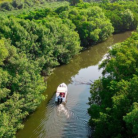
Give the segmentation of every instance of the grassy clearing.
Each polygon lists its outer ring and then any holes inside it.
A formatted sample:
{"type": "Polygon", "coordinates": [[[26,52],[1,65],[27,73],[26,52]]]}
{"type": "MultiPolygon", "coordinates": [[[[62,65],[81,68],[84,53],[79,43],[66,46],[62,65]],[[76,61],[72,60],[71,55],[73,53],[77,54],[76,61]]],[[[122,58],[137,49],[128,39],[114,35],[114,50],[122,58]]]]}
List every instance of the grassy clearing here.
{"type": "Polygon", "coordinates": [[[27,8],[18,10],[6,11],[0,11],[0,15],[1,17],[4,16],[10,16],[11,15],[16,16],[23,13],[24,12],[28,12],[38,9],[45,8],[49,8],[53,9],[57,8],[61,6],[65,6],[69,5],[69,2],[65,1],[61,1],[63,2],[46,2],[46,3],[42,5],[41,3],[41,5],[37,5],[32,7],[27,8]]]}
{"type": "Polygon", "coordinates": [[[11,2],[13,0],[0,0],[0,3],[7,2],[11,2]]]}

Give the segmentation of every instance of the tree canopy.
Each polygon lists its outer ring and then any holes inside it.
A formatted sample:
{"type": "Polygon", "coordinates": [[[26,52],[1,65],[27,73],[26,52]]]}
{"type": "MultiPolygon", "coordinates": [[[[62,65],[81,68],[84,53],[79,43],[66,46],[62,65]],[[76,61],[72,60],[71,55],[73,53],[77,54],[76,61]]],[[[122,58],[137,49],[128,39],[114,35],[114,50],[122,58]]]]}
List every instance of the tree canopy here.
{"type": "Polygon", "coordinates": [[[29,113],[34,111],[41,102],[45,98],[41,93],[45,91],[46,87],[42,77],[40,76],[40,72],[41,68],[39,66],[39,62],[35,61],[28,60],[25,54],[26,53],[17,53],[17,49],[13,46],[10,45],[10,42],[6,42],[6,40],[2,39],[0,41],[0,51],[2,51],[5,53],[2,56],[0,68],[0,120],[0,137],[13,137],[17,130],[23,128],[22,121],[29,113]]]}
{"type": "Polygon", "coordinates": [[[115,45],[109,52],[106,59],[101,63],[100,68],[103,68],[103,74],[104,76],[98,80],[96,80],[93,85],[92,83],[91,90],[91,96],[89,100],[90,104],[89,113],[91,116],[90,123],[93,127],[94,125],[95,133],[94,131],[95,137],[103,137],[101,136],[116,138],[135,137],[138,135],[137,131],[137,127],[138,125],[136,120],[138,119],[137,114],[138,106],[138,92],[137,94],[138,86],[138,59],[137,61],[138,53],[138,33],[136,32],[127,40],[124,42],[115,45]]]}

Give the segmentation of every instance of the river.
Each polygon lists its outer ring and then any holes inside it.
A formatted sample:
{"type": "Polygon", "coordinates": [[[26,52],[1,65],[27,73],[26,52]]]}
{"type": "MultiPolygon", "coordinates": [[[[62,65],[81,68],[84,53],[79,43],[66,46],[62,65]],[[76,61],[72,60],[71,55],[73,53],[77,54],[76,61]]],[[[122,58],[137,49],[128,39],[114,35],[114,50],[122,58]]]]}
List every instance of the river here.
{"type": "Polygon", "coordinates": [[[91,137],[91,130],[88,125],[89,116],[87,110],[89,107],[88,102],[88,98],[90,95],[90,85],[87,85],[86,82],[94,81],[94,80],[98,79],[101,75],[102,70],[98,70],[98,66],[101,61],[105,56],[110,46],[118,42],[121,42],[128,38],[131,34],[131,32],[124,32],[126,33],[117,34],[112,36],[107,40],[92,47],[78,55],[74,57],[70,63],[56,68],[51,76],[47,79],[47,89],[44,95],[48,95],[48,98],[44,101],[41,104],[34,113],[30,115],[24,123],[24,129],[20,130],[17,134],[17,138],[86,138],[91,137]],[[64,106],[62,103],[61,105],[56,105],[54,101],[55,97],[55,91],[58,85],[64,81],[68,86],[68,93],[67,102],[64,106]]]}

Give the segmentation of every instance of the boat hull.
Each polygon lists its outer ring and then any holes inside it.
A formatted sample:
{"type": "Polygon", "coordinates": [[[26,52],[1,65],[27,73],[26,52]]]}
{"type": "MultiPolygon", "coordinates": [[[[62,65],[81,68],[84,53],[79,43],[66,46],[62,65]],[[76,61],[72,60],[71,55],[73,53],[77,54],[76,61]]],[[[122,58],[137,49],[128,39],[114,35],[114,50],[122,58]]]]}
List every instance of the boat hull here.
{"type": "Polygon", "coordinates": [[[58,103],[66,103],[67,99],[67,95],[68,91],[67,85],[65,83],[61,83],[57,88],[56,93],[55,102],[58,103]]]}

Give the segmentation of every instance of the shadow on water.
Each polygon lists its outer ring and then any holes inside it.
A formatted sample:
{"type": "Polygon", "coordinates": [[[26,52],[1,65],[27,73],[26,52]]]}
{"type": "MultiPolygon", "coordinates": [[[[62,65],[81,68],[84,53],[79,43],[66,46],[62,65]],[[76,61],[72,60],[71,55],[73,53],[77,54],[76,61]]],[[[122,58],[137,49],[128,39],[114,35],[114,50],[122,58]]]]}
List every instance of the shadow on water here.
{"type": "Polygon", "coordinates": [[[88,125],[89,116],[87,112],[88,106],[87,102],[90,95],[89,90],[90,86],[85,84],[81,85],[76,82],[86,81],[98,79],[99,76],[101,76],[101,70],[98,70],[98,65],[99,63],[107,52],[110,46],[118,42],[123,41],[130,36],[131,32],[128,32],[120,34],[114,35],[104,42],[96,45],[74,57],[72,61],[68,65],[64,65],[55,69],[52,75],[48,78],[47,83],[47,89],[44,95],[48,95],[48,98],[44,101],[42,103],[34,113],[28,117],[28,118],[24,123],[25,127],[17,133],[17,138],[73,138],[71,137],[80,138],[85,138],[90,136],[91,132],[88,125]],[[68,86],[69,91],[68,93],[67,102],[65,105],[61,104],[57,106],[54,101],[55,97],[55,91],[58,85],[64,81],[68,86]]]}

